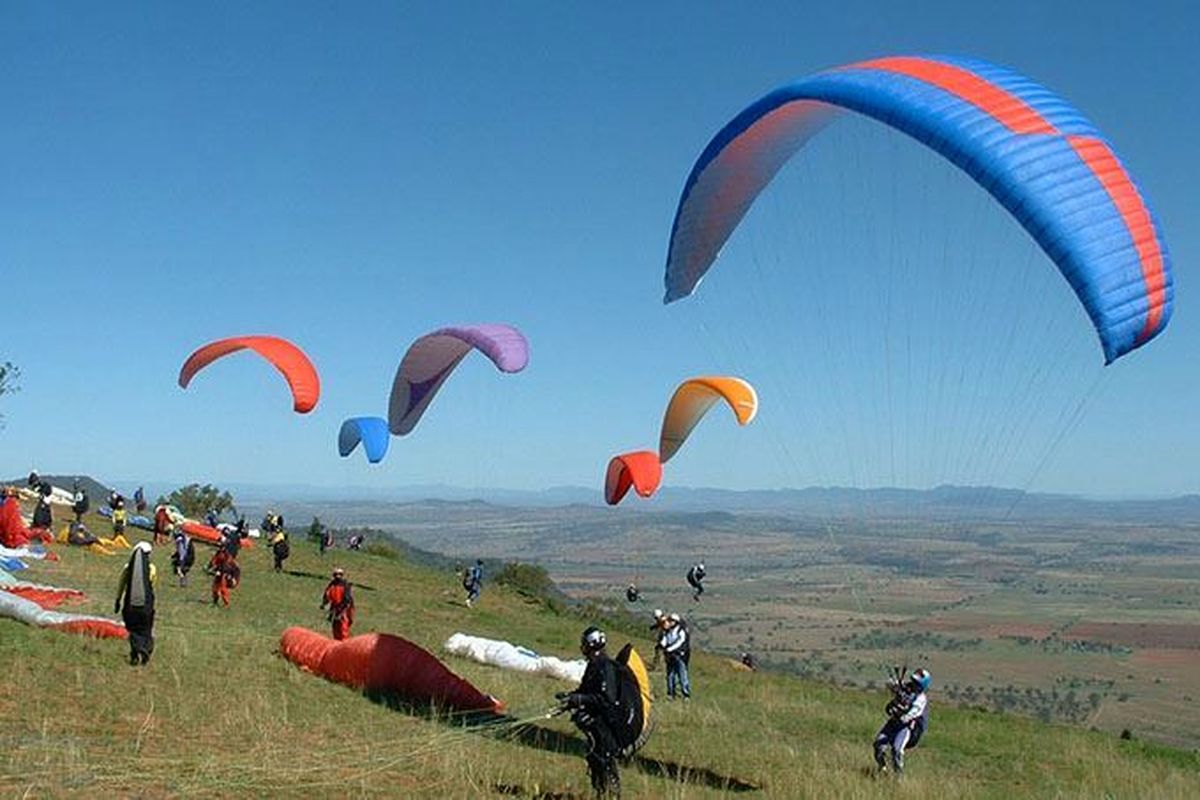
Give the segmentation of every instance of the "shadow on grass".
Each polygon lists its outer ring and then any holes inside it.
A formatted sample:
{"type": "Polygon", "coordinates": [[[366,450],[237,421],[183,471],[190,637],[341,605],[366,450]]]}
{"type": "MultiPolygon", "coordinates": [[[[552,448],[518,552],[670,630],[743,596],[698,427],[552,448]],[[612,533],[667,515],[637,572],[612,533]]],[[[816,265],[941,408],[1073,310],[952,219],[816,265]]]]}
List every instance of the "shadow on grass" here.
{"type": "Polygon", "coordinates": [[[535,800],[578,800],[579,795],[569,792],[544,791],[530,790],[517,784],[498,783],[493,786],[496,793],[501,795],[528,798],[535,800]]]}
{"type": "MultiPolygon", "coordinates": [[[[533,723],[523,723],[512,716],[486,712],[457,713],[450,717],[440,715],[427,704],[410,702],[390,692],[369,692],[365,695],[369,700],[393,710],[410,715],[463,727],[483,735],[514,742],[543,751],[578,756],[582,760],[587,752],[586,741],[579,736],[544,727],[533,723]]],[[[635,755],[622,762],[645,773],[674,781],[698,785],[729,792],[745,792],[758,791],[761,787],[738,778],[721,774],[707,768],[690,766],[641,755],[635,755]]],[[[526,789],[513,785],[498,786],[497,790],[503,793],[520,795],[526,789]]],[[[572,797],[568,794],[533,793],[529,796],[543,798],[572,797]]]]}

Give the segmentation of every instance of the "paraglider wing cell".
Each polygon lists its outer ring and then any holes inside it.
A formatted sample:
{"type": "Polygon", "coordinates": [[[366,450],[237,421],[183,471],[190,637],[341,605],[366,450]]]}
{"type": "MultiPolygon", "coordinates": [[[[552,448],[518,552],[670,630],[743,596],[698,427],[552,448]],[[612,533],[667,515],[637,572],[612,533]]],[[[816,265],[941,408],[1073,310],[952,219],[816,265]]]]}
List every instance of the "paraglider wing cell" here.
{"type": "Polygon", "coordinates": [[[295,412],[308,413],[317,405],[320,392],[319,376],[312,362],[297,346],[286,340],[271,336],[243,336],[216,341],[201,347],[189,356],[180,370],[178,382],[181,387],[186,389],[193,377],[211,363],[227,355],[246,349],[252,350],[274,365],[287,381],[292,392],[295,412]]]}
{"type": "Polygon", "coordinates": [[[1138,187],[1100,131],[1068,103],[1016,72],[978,60],[937,56],[880,58],[825,71],[772,91],[741,112],[714,137],[692,168],[679,202],[671,234],[666,267],[664,302],[670,303],[692,293],[756,198],[787,160],[841,111],[858,112],[912,136],[961,168],[1008,209],[1058,267],[1089,314],[1109,363],[1150,340],[1164,329],[1171,315],[1174,291],[1168,253],[1160,227],[1138,187]]]}
{"type": "Polygon", "coordinates": [[[338,442],[339,454],[346,458],[361,442],[370,463],[378,463],[384,458],[388,450],[389,434],[386,420],[375,417],[355,417],[344,421],[339,432],[338,442]]]}
{"type": "Polygon", "coordinates": [[[622,500],[632,486],[641,497],[651,497],[661,483],[662,467],[657,454],[651,451],[637,451],[616,456],[610,460],[606,473],[605,490],[605,501],[610,505],[616,505],[622,500]]]}
{"type": "Polygon", "coordinates": [[[659,461],[664,464],[676,453],[698,423],[719,399],[723,399],[734,413],[739,425],[745,425],[752,421],[757,412],[758,404],[757,395],[752,385],[740,378],[711,376],[693,378],[685,381],[675,390],[665,413],[660,436],[659,461]]]}
{"type": "Polygon", "coordinates": [[[528,363],[529,349],[525,337],[514,327],[503,324],[477,324],[444,328],[423,336],[414,342],[405,354],[397,371],[389,401],[388,427],[393,434],[404,435],[412,431],[444,382],[463,358],[473,349],[477,349],[488,357],[501,372],[514,373],[523,370],[528,363]]]}

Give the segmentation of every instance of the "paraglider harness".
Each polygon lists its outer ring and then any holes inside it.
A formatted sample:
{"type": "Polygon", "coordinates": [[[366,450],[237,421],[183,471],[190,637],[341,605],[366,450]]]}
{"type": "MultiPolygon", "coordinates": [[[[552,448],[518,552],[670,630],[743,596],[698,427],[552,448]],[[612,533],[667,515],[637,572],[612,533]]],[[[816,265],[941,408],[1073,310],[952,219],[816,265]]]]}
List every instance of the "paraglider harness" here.
{"type": "Polygon", "coordinates": [[[481,587],[482,579],[482,571],[477,564],[464,570],[462,585],[463,589],[469,592],[477,591],[481,587]]]}
{"type": "Polygon", "coordinates": [[[645,676],[645,670],[640,657],[630,643],[625,645],[614,659],[608,659],[616,675],[617,697],[615,704],[602,694],[559,693],[555,696],[561,703],[551,714],[555,716],[570,712],[572,721],[585,733],[594,726],[598,717],[613,734],[618,748],[612,755],[627,760],[643,747],[652,732],[653,724],[642,698],[650,696],[648,686],[644,687],[632,664],[636,661],[645,676]]]}
{"type": "MultiPolygon", "coordinates": [[[[347,618],[354,606],[350,581],[342,581],[343,590],[341,602],[337,603],[330,603],[327,618],[330,623],[335,622],[347,618]]],[[[331,582],[330,587],[337,584],[335,582],[331,582]]]]}
{"type": "Polygon", "coordinates": [[[75,499],[72,508],[73,512],[76,514],[77,518],[81,520],[82,516],[90,509],[90,501],[87,492],[80,488],[75,494],[75,499]]]}
{"type": "Polygon", "coordinates": [[[686,579],[689,585],[694,589],[693,598],[698,600],[700,595],[705,591],[702,582],[706,576],[706,572],[702,565],[696,564],[687,571],[686,579]]]}
{"type": "Polygon", "coordinates": [[[234,555],[226,549],[219,551],[210,561],[205,571],[214,576],[224,576],[230,588],[236,588],[240,580],[241,570],[235,559],[234,555]],[[221,558],[222,553],[225,557],[221,558]]]}
{"type": "Polygon", "coordinates": [[[902,725],[909,725],[911,733],[905,749],[911,749],[917,746],[927,727],[927,716],[923,714],[907,723],[902,722],[902,717],[912,709],[913,703],[920,694],[920,690],[914,691],[907,687],[906,676],[908,672],[907,665],[903,667],[894,664],[887,685],[893,694],[884,709],[890,724],[902,725]]]}

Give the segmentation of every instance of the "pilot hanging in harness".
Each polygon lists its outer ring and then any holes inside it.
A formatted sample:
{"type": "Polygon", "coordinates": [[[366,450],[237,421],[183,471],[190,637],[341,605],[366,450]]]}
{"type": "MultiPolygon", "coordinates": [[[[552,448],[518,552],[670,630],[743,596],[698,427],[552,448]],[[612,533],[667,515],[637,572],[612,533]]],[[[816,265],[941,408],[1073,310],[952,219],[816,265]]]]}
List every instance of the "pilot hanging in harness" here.
{"type": "Polygon", "coordinates": [[[897,776],[903,773],[905,749],[916,747],[928,726],[927,705],[927,691],[931,683],[931,674],[924,668],[912,672],[907,681],[903,679],[904,670],[896,669],[896,675],[888,682],[894,696],[885,707],[888,719],[878,733],[874,741],[874,757],[880,773],[888,772],[887,749],[891,749],[891,762],[897,776]]]}
{"type": "Polygon", "coordinates": [[[704,588],[702,582],[706,575],[705,567],[702,561],[690,567],[686,577],[688,583],[693,589],[693,600],[698,602],[701,596],[704,592],[704,588]]]}

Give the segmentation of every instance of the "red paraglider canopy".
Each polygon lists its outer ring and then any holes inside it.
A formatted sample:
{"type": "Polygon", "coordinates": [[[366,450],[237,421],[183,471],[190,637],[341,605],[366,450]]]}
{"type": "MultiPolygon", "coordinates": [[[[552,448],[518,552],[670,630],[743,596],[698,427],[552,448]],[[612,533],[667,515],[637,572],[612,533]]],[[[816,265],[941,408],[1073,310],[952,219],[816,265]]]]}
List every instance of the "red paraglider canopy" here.
{"type": "Polygon", "coordinates": [[[339,642],[302,627],[290,627],[281,635],[280,652],[284,657],[306,670],[336,682],[370,691],[392,692],[409,700],[430,703],[460,711],[489,711],[499,713],[505,709],[502,702],[478,689],[451,671],[431,653],[401,637],[382,633],[370,633],[339,642]]]}
{"type": "Polygon", "coordinates": [[[292,391],[295,412],[308,413],[317,405],[320,392],[320,380],[316,369],[305,353],[292,343],[279,337],[255,335],[235,337],[216,341],[203,346],[191,354],[181,368],[178,382],[181,387],[186,389],[194,375],[217,359],[244,349],[252,350],[273,364],[286,379],[292,391]]]}
{"type": "Polygon", "coordinates": [[[641,497],[651,497],[659,486],[662,478],[662,466],[657,453],[650,451],[636,451],[615,456],[610,461],[607,469],[605,487],[605,500],[610,505],[617,505],[632,486],[641,497]]]}

